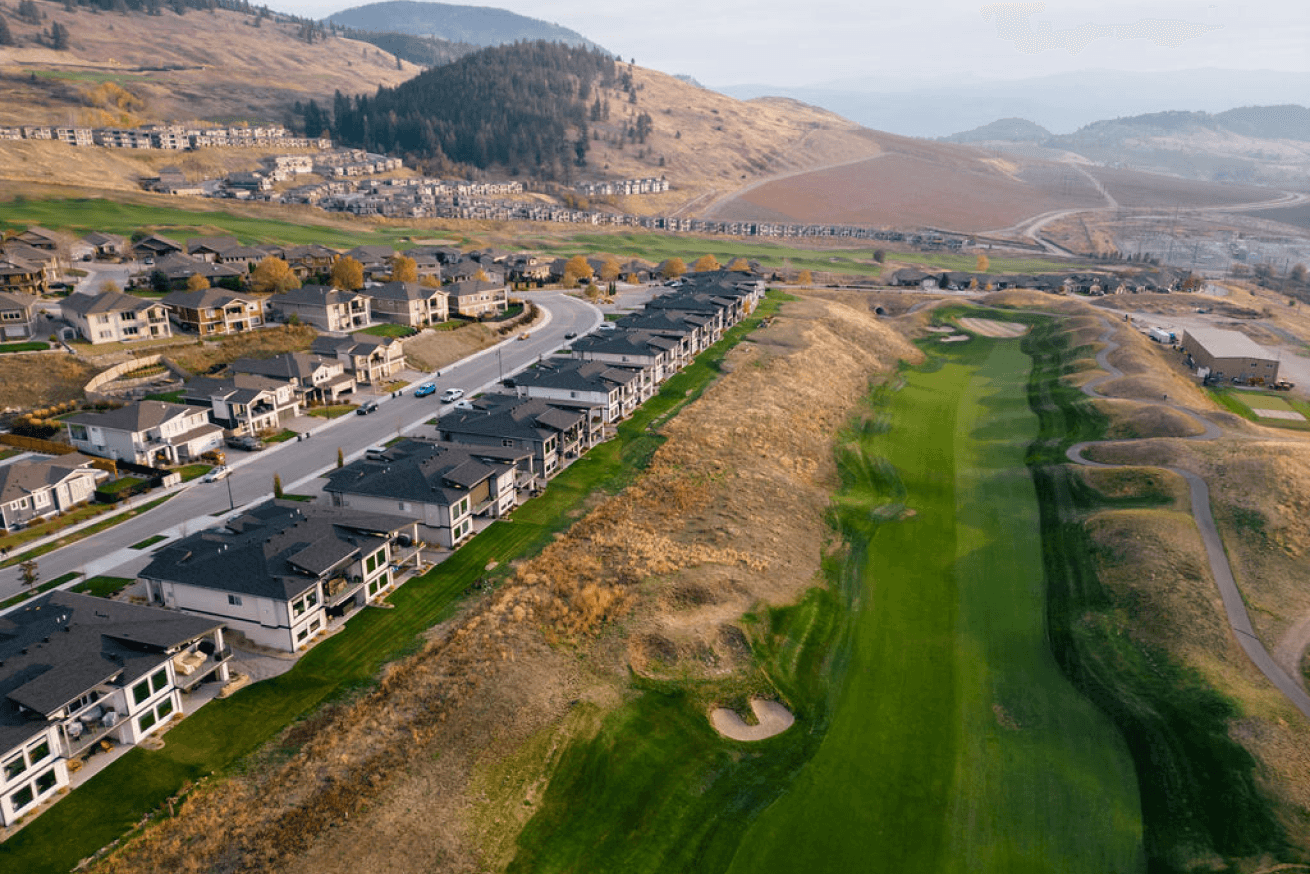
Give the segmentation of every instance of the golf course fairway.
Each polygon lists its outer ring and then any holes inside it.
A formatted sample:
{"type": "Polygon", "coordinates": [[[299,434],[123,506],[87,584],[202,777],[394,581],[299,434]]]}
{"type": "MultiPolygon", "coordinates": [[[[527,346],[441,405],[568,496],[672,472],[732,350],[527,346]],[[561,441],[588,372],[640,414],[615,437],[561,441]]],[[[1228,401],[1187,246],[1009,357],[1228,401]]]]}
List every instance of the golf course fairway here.
{"type": "Polygon", "coordinates": [[[931,365],[905,372],[906,384],[878,411],[890,420],[890,430],[852,437],[867,460],[885,459],[899,476],[910,515],[875,526],[867,544],[852,544],[852,561],[862,562],[846,595],[853,608],[848,655],[825,738],[789,788],[750,825],[729,867],[736,874],[768,872],[1137,872],[1146,870],[1137,779],[1127,748],[1114,726],[1068,683],[1053,658],[1044,633],[1046,608],[1037,497],[1024,456],[1039,427],[1026,396],[1031,363],[1018,341],[976,338],[942,353],[931,365]]]}

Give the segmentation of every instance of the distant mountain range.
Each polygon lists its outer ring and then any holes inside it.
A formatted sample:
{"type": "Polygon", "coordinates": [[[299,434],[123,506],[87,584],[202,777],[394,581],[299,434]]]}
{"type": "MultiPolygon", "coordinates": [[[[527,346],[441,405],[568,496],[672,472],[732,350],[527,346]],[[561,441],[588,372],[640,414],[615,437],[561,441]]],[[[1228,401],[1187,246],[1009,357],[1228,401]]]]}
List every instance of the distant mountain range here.
{"type": "Polygon", "coordinates": [[[485,47],[520,41],[547,40],[575,46],[598,47],[579,33],[559,25],[517,14],[504,9],[407,0],[388,0],[342,10],[327,17],[325,21],[358,30],[377,33],[388,32],[427,37],[432,36],[451,42],[485,47]]]}
{"type": "Polygon", "coordinates": [[[1094,162],[1214,181],[1233,181],[1304,188],[1310,167],[1310,108],[1289,104],[1276,106],[1247,106],[1216,113],[1176,111],[1152,113],[1091,123],[1070,134],[1055,135],[1026,118],[1006,118],[943,138],[947,142],[986,146],[1032,156],[1058,157],[1072,153],[1094,162]]]}
{"type": "Polygon", "coordinates": [[[1240,105],[1304,103],[1310,91],[1310,74],[1204,68],[1173,72],[1153,73],[1095,70],[1016,80],[990,80],[961,76],[957,81],[902,85],[883,79],[853,79],[802,87],[778,87],[767,85],[739,85],[717,89],[740,99],[768,96],[789,97],[827,109],[870,128],[910,136],[943,137],[1005,118],[1022,118],[1056,133],[1069,133],[1099,120],[1182,109],[1218,113],[1240,105]]]}

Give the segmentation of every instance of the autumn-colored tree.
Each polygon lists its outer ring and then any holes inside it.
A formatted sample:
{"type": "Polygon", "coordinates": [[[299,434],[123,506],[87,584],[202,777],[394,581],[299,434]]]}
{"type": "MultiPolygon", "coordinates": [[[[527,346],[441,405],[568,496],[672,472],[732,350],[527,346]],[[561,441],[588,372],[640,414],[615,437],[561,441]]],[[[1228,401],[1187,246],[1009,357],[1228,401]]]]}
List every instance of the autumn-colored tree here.
{"type": "Polygon", "coordinates": [[[30,589],[34,589],[39,580],[38,562],[34,559],[28,559],[19,563],[20,571],[20,580],[23,586],[30,589]]]}
{"type": "Polygon", "coordinates": [[[441,283],[439,278],[431,274],[423,276],[420,281],[420,285],[426,288],[435,288],[440,287],[441,283]]]}
{"type": "Polygon", "coordinates": [[[251,275],[250,284],[251,290],[258,293],[282,293],[300,287],[300,281],[287,263],[280,258],[270,255],[261,260],[255,268],[251,275]]]}
{"type": "Polygon", "coordinates": [[[345,290],[357,290],[363,287],[364,282],[363,269],[362,263],[350,256],[341,256],[334,261],[330,277],[330,282],[333,287],[345,290]]]}
{"type": "Polygon", "coordinates": [[[796,285],[803,285],[807,286],[812,284],[812,273],[807,269],[803,269],[797,274],[796,281],[796,285]]]}
{"type": "Polygon", "coordinates": [[[593,275],[593,271],[590,265],[582,255],[577,255],[569,259],[565,264],[563,282],[566,287],[574,287],[584,280],[589,280],[593,275]]]}
{"type": "Polygon", "coordinates": [[[189,291],[200,291],[210,287],[210,282],[204,275],[196,273],[190,276],[187,281],[186,288],[189,291]]]}
{"type": "Polygon", "coordinates": [[[990,262],[988,257],[983,254],[979,254],[976,259],[975,269],[979,272],[987,272],[990,267],[990,262]]]}
{"type": "Polygon", "coordinates": [[[606,256],[599,271],[599,277],[603,282],[611,283],[616,282],[622,271],[622,267],[618,260],[613,256],[606,256]]]}
{"type": "Polygon", "coordinates": [[[484,269],[480,268],[474,273],[472,278],[477,281],[483,282],[487,282],[491,281],[489,276],[484,269]]]}
{"type": "Polygon", "coordinates": [[[631,285],[635,285],[639,284],[639,279],[635,273],[629,273],[625,278],[625,282],[631,285]]]}
{"type": "Polygon", "coordinates": [[[341,470],[344,466],[344,454],[342,448],[338,447],[337,450],[336,467],[341,470]]]}
{"type": "Polygon", "coordinates": [[[418,273],[415,259],[402,255],[397,255],[392,260],[392,270],[391,277],[392,281],[411,282],[418,282],[418,273]]]}
{"type": "Polygon", "coordinates": [[[273,490],[275,498],[282,499],[284,494],[282,481],[279,474],[275,473],[273,477],[273,490]]]}
{"type": "Polygon", "coordinates": [[[713,255],[707,254],[697,259],[693,266],[692,271],[697,272],[717,271],[721,269],[721,265],[713,255]]]}
{"type": "Polygon", "coordinates": [[[749,263],[745,258],[739,257],[731,262],[728,267],[728,270],[736,272],[750,272],[751,268],[749,263]]]}
{"type": "Polygon", "coordinates": [[[122,290],[120,286],[111,280],[105,280],[100,284],[98,289],[99,293],[120,293],[122,290]]]}
{"type": "Polygon", "coordinates": [[[665,279],[675,279],[683,275],[687,269],[684,261],[677,257],[672,257],[665,261],[661,271],[662,275],[665,279]]]}
{"type": "Polygon", "coordinates": [[[602,295],[601,289],[594,283],[589,283],[584,292],[585,296],[590,300],[594,301],[600,299],[602,295]]]}

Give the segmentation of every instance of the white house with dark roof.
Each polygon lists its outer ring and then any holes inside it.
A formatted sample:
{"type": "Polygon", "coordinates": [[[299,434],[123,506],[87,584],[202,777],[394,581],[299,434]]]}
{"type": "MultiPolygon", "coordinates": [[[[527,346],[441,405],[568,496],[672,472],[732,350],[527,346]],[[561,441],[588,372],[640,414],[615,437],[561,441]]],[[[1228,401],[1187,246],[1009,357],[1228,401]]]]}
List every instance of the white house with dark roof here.
{"type": "Polygon", "coordinates": [[[91,458],[76,452],[50,458],[21,459],[0,467],[0,522],[5,530],[13,530],[32,521],[63,512],[92,498],[98,483],[110,476],[108,471],[94,466],[91,458]]]}
{"type": "Polygon", "coordinates": [[[577,457],[599,438],[591,424],[589,415],[583,411],[566,409],[536,398],[521,399],[515,396],[499,395],[484,395],[472,403],[472,409],[455,409],[438,418],[437,428],[442,441],[479,446],[499,446],[532,451],[532,473],[543,480],[553,477],[568,460],[577,457]]]}
{"type": "Polygon", "coordinates": [[[79,413],[64,420],[70,443],[76,450],[92,455],[146,465],[164,464],[173,465],[195,461],[203,453],[221,447],[223,442],[222,428],[209,422],[208,408],[147,400],[142,400],[111,411],[79,413]]]}
{"type": "Polygon", "coordinates": [[[69,784],[69,771],[106,744],[134,745],[183,713],[182,695],[205,682],[227,683],[231,651],[224,643],[222,621],[57,590],[30,600],[0,618],[0,825],[10,826],[69,784]]]}
{"type": "Polygon", "coordinates": [[[72,293],[60,303],[62,317],[76,328],[80,335],[92,344],[135,341],[165,338],[173,336],[167,310],[160,302],[113,291],[103,291],[95,295],[72,293]]]}
{"type": "Polygon", "coordinates": [[[402,338],[386,337],[357,333],[344,337],[318,336],[312,343],[310,352],[321,356],[335,358],[342,362],[347,372],[352,374],[357,384],[379,385],[389,381],[405,367],[402,338]]]}
{"type": "Polygon", "coordinates": [[[451,283],[443,289],[447,296],[447,309],[450,314],[473,318],[499,314],[508,309],[508,289],[503,282],[485,281],[474,279],[465,279],[451,283]]]}
{"type": "Polygon", "coordinates": [[[604,423],[613,424],[630,415],[641,402],[642,372],[640,368],[614,365],[605,362],[552,356],[517,374],[507,382],[521,398],[539,398],[557,405],[589,410],[599,415],[604,423]]]}
{"type": "Polygon", "coordinates": [[[171,317],[181,329],[204,336],[237,333],[261,327],[265,324],[263,296],[251,293],[235,292],[220,288],[208,288],[197,291],[175,291],[162,298],[160,302],[167,308],[171,317]]]}
{"type": "Polygon", "coordinates": [[[33,296],[0,292],[0,339],[7,341],[18,341],[32,338],[35,334],[34,319],[37,298],[33,296]]]}
{"type": "Polygon", "coordinates": [[[181,398],[187,404],[210,408],[210,421],[238,434],[255,436],[264,432],[281,430],[284,421],[300,415],[302,393],[289,381],[255,374],[237,373],[228,379],[197,377],[189,381],[184,388],[181,398]]]}
{"type": "Polygon", "coordinates": [[[306,402],[328,404],[337,403],[344,395],[353,393],[355,386],[354,378],[346,372],[345,362],[338,359],[300,352],[291,352],[264,359],[239,358],[228,366],[229,372],[252,374],[289,382],[297,388],[306,402]]]}
{"type": "Polygon", "coordinates": [[[217,620],[255,643],[288,652],[304,650],[331,619],[347,617],[395,586],[397,566],[414,555],[419,541],[415,517],[277,500],[260,504],[228,520],[223,527],[195,533],[157,550],[151,562],[139,573],[150,603],[217,620]]]}
{"type": "Polygon", "coordinates": [[[473,535],[473,517],[501,518],[517,506],[516,467],[512,462],[481,457],[466,447],[415,440],[404,440],[327,474],[328,484],[323,488],[334,506],[379,512],[396,512],[415,516],[429,533],[445,547],[453,548],[473,535]]]}
{"type": "Polygon", "coordinates": [[[307,285],[271,296],[268,303],[285,320],[294,315],[302,321],[325,331],[344,333],[367,327],[372,323],[370,298],[361,293],[320,285],[307,285]]]}
{"type": "Polygon", "coordinates": [[[378,320],[418,328],[446,321],[449,316],[448,299],[443,289],[414,282],[393,281],[363,288],[360,293],[370,298],[372,314],[378,320]]]}

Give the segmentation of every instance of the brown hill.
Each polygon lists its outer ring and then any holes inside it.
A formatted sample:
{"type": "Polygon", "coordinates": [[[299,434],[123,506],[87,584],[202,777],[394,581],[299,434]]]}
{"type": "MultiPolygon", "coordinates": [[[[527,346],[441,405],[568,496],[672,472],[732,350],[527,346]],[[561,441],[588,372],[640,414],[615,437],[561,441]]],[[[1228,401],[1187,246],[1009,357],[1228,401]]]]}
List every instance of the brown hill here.
{"type": "Polygon", "coordinates": [[[33,0],[45,17],[39,26],[25,22],[6,10],[6,19],[17,44],[0,52],[0,125],[39,124],[131,125],[149,121],[234,120],[281,122],[292,103],[313,98],[329,102],[336,89],[348,94],[374,91],[380,85],[393,85],[414,75],[420,69],[362,42],[327,36],[309,44],[296,36],[300,25],[274,16],[263,18],[222,9],[177,14],[166,7],[161,14],[66,11],[63,5],[45,0],[33,0]],[[61,52],[48,48],[39,36],[57,22],[70,30],[70,48],[61,52]]]}

